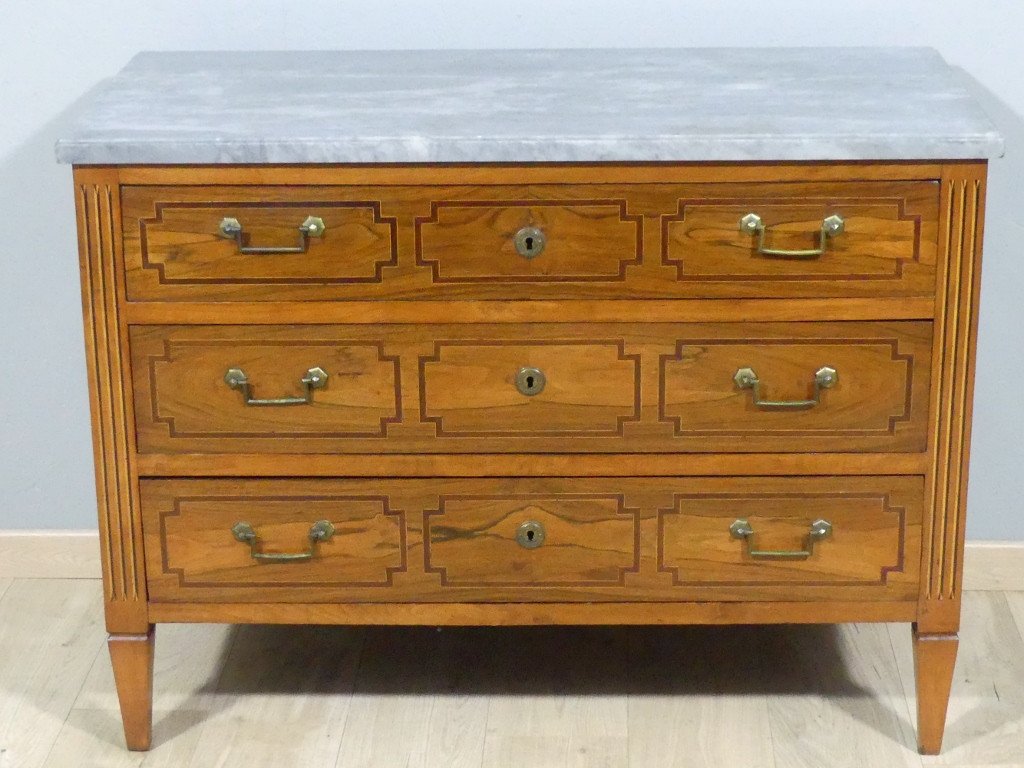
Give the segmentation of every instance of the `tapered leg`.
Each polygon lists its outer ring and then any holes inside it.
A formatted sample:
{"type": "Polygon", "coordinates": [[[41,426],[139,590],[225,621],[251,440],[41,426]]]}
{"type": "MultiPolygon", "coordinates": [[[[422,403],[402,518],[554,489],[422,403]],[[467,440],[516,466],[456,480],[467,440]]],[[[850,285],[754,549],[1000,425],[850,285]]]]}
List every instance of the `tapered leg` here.
{"type": "Polygon", "coordinates": [[[915,669],[919,750],[923,754],[936,755],[941,749],[958,645],[958,634],[933,635],[919,634],[916,623],[913,627],[913,645],[915,669]]]}
{"type": "Polygon", "coordinates": [[[123,723],[125,738],[128,749],[136,751],[147,751],[151,746],[153,673],[155,630],[152,625],[145,635],[109,635],[108,644],[123,723]]]}

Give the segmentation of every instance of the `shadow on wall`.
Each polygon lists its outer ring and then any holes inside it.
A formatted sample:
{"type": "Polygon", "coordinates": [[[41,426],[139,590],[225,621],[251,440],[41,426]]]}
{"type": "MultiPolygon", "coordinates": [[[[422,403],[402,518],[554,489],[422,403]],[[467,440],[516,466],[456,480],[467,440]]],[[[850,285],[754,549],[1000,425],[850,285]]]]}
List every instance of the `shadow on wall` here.
{"type": "Polygon", "coordinates": [[[4,367],[0,382],[0,477],[0,528],[95,528],[96,520],[88,396],[85,369],[73,190],[70,167],[55,163],[54,145],[58,136],[66,133],[89,95],[85,95],[37,131],[30,139],[0,158],[0,243],[4,244],[0,267],[0,358],[4,367]]]}
{"type": "Polygon", "coordinates": [[[982,288],[970,474],[968,537],[973,539],[1024,540],[1024,516],[1015,513],[1024,494],[1024,439],[1024,401],[1018,383],[1024,379],[1024,209],[1024,118],[962,69],[955,70],[963,85],[981,105],[1005,138],[1006,155],[990,163],[986,210],[982,288]]]}

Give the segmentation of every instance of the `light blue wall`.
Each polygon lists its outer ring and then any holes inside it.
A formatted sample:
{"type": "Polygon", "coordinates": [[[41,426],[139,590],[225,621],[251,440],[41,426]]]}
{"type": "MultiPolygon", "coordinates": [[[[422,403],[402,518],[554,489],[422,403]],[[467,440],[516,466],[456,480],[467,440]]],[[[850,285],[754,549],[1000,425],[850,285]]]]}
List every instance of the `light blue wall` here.
{"type": "Polygon", "coordinates": [[[976,397],[969,536],[978,539],[1024,539],[1024,395],[1024,156],[1024,51],[1019,38],[1024,25],[1024,3],[1014,0],[966,3],[961,0],[864,0],[826,5],[817,0],[718,0],[714,2],[619,0],[432,0],[428,2],[321,0],[221,0],[182,0],[160,3],[118,0],[2,0],[0,14],[0,318],[0,528],[86,528],[94,526],[93,485],[70,170],[53,162],[52,144],[74,112],[76,101],[101,79],[114,73],[139,49],[451,48],[892,45],[934,45],[957,68],[1007,138],[1007,157],[992,163],[976,397]]]}

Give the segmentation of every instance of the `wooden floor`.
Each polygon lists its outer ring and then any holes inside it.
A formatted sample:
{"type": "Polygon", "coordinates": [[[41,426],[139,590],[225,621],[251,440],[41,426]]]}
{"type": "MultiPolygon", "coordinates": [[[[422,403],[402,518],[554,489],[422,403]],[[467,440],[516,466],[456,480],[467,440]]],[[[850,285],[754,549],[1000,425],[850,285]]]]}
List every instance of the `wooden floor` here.
{"type": "Polygon", "coordinates": [[[154,750],[147,754],[125,752],[100,614],[100,583],[93,580],[0,580],[0,768],[69,768],[145,766],[149,768],[492,767],[666,768],[670,767],[881,768],[888,766],[1024,766],[1024,592],[969,592],[965,601],[960,651],[943,756],[923,759],[914,751],[912,665],[907,625],[853,625],[834,627],[433,629],[167,625],[158,628],[154,750]]]}

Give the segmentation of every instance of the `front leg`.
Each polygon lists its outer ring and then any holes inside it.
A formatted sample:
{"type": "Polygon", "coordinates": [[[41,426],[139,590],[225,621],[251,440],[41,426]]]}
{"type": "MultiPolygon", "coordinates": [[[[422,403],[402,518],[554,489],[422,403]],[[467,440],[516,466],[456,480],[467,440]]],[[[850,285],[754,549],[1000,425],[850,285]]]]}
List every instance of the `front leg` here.
{"type": "Polygon", "coordinates": [[[916,623],[913,627],[913,650],[915,670],[919,750],[923,754],[936,755],[941,749],[942,741],[958,646],[958,634],[937,635],[920,634],[916,623]]]}
{"type": "Polygon", "coordinates": [[[128,749],[135,751],[144,751],[150,749],[152,729],[153,664],[154,660],[155,628],[151,625],[147,633],[142,635],[131,635],[113,634],[108,637],[108,644],[123,723],[125,738],[128,749]]]}

